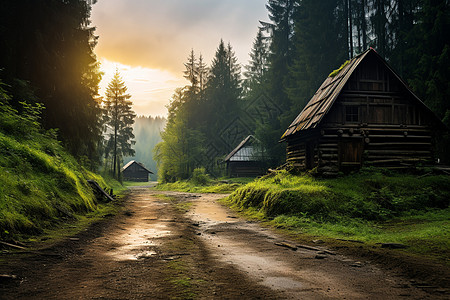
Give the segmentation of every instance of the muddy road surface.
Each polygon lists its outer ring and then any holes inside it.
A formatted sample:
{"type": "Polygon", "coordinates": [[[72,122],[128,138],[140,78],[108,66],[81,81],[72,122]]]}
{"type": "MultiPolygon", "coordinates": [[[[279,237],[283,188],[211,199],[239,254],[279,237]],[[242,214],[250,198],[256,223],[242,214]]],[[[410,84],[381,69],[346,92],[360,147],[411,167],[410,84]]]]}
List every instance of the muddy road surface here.
{"type": "Polygon", "coordinates": [[[61,243],[50,248],[29,253],[5,255],[1,258],[0,273],[9,275],[0,279],[0,299],[445,299],[449,294],[416,287],[409,280],[364,261],[359,261],[322,247],[311,247],[300,245],[254,223],[239,218],[216,201],[224,195],[159,192],[142,187],[134,187],[127,198],[122,212],[61,243]]]}

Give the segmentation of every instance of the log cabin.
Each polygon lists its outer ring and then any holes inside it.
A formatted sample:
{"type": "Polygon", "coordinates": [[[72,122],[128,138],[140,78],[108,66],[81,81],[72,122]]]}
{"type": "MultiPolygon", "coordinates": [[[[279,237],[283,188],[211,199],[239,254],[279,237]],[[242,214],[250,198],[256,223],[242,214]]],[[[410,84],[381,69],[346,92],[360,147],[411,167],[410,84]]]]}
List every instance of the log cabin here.
{"type": "Polygon", "coordinates": [[[132,160],[123,167],[122,170],[123,179],[127,181],[147,182],[148,180],[148,176],[149,174],[153,174],[153,172],[148,169],[141,163],[132,160]]]}
{"type": "Polygon", "coordinates": [[[224,161],[227,165],[227,175],[231,177],[255,177],[260,176],[266,173],[266,170],[264,160],[264,153],[260,149],[258,140],[253,136],[249,135],[234,149],[227,155],[224,161]]]}
{"type": "Polygon", "coordinates": [[[339,69],[330,74],[301,112],[286,130],[281,139],[287,143],[287,162],[301,170],[317,168],[318,172],[327,175],[334,175],[338,172],[360,168],[363,164],[395,169],[408,168],[418,163],[429,163],[433,161],[433,135],[445,126],[427,106],[420,100],[377,52],[371,48],[347,62],[339,69]]]}

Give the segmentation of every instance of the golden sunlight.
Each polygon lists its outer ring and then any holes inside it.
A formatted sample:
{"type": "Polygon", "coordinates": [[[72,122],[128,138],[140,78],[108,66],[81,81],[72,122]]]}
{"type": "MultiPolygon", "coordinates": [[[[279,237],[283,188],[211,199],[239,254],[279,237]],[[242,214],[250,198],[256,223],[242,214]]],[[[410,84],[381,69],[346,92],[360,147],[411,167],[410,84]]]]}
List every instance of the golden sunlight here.
{"type": "Polygon", "coordinates": [[[177,77],[168,71],[139,67],[133,67],[104,59],[101,59],[101,70],[104,74],[100,86],[100,96],[104,97],[105,90],[108,84],[111,80],[117,67],[128,89],[128,93],[132,95],[133,109],[137,115],[167,116],[167,111],[166,106],[174,91],[178,87],[188,84],[181,76],[177,77]]]}

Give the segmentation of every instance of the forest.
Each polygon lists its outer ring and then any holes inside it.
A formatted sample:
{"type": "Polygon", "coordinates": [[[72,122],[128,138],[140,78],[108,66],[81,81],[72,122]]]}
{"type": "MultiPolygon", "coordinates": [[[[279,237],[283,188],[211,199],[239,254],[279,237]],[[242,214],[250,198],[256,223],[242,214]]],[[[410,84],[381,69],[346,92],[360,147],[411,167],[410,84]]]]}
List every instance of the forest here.
{"type": "MultiPolygon", "coordinates": [[[[269,0],[266,5],[270,22],[260,22],[250,53],[250,62],[238,62],[231,41],[219,41],[213,60],[208,64],[193,44],[183,67],[187,85],[175,90],[168,106],[168,116],[161,142],[151,152],[157,133],[152,131],[135,137],[146,126],[136,124],[133,135],[132,128],[135,118],[124,82],[119,73],[104,100],[98,92],[101,73],[94,49],[99,38],[90,23],[90,13],[93,1],[72,0],[66,1],[53,0],[44,2],[24,1],[2,1],[0,8],[3,13],[0,23],[0,75],[5,91],[11,97],[7,104],[22,114],[28,113],[21,103],[43,106],[39,121],[46,130],[52,129],[65,148],[92,170],[108,169],[117,176],[120,165],[138,150],[137,158],[149,163],[151,168],[155,168],[150,158],[153,154],[158,164],[159,178],[163,181],[173,181],[190,177],[194,169],[203,167],[212,175],[220,178],[224,173],[223,158],[248,135],[253,134],[266,152],[267,168],[283,165],[285,158],[285,145],[278,142],[285,129],[305,105],[328,74],[346,61],[370,47],[374,48],[398,73],[443,122],[448,125],[450,116],[449,44],[450,8],[448,1],[428,0],[331,0],[327,1],[297,0],[269,0]],[[114,87],[121,93],[123,120],[110,114],[114,101],[114,87]]],[[[139,123],[159,123],[163,120],[150,117],[146,120],[138,118],[139,123]]],[[[448,135],[440,139],[439,149],[445,149],[449,142],[448,135]]],[[[448,161],[448,153],[441,156],[448,161]]]]}
{"type": "Polygon", "coordinates": [[[124,157],[124,164],[125,164],[132,160],[135,160],[142,163],[155,174],[150,174],[150,180],[157,181],[157,164],[153,157],[153,149],[161,140],[161,133],[165,127],[166,119],[162,117],[142,116],[137,116],[133,128],[133,132],[135,136],[136,144],[134,145],[135,155],[131,157],[124,157]]]}
{"type": "MultiPolygon", "coordinates": [[[[85,299],[89,298],[148,299],[255,299],[391,298],[448,299],[450,156],[450,0],[263,0],[269,20],[256,23],[248,62],[238,61],[233,41],[218,37],[213,59],[207,62],[197,44],[185,45],[186,55],[178,70],[185,80],[167,100],[167,116],[136,116],[137,105],[118,66],[103,92],[103,61],[96,54],[99,39],[91,14],[97,0],[0,0],[0,299],[85,299]],[[379,139],[392,136],[408,149],[391,149],[392,138],[374,142],[372,127],[369,143],[356,113],[350,109],[349,117],[357,119],[344,130],[349,141],[356,127],[360,144],[377,144],[382,154],[377,160],[386,161],[384,150],[396,154],[388,160],[398,163],[412,152],[424,152],[441,165],[418,165],[413,157],[405,172],[366,164],[350,165],[350,172],[338,170],[329,176],[314,170],[300,173],[289,165],[289,145],[279,140],[326,79],[342,86],[347,82],[331,79],[347,66],[351,68],[361,52],[380,62],[395,75],[394,87],[399,82],[410,98],[402,99],[390,90],[374,90],[388,95],[391,112],[381,114],[395,119],[394,97],[406,102],[413,98],[436,121],[445,132],[434,140],[428,123],[383,123],[379,139]],[[245,141],[253,141],[257,154],[265,159],[262,177],[228,177],[225,160],[245,141]],[[153,171],[150,183],[123,181],[122,167],[134,159],[153,171]],[[436,149],[421,150],[435,143],[436,149]]],[[[171,13],[176,1],[104,1],[120,12],[120,17],[108,20],[130,36],[125,20],[135,22],[136,12],[126,15],[131,5],[136,9],[170,3],[171,13]]],[[[236,14],[221,9],[233,1],[193,1],[188,4],[199,3],[232,19],[236,14]]],[[[171,91],[177,81],[156,77],[167,72],[166,68],[152,78],[134,78],[142,85],[169,82],[171,91]]],[[[132,57],[143,39],[171,39],[171,35],[147,36],[139,27],[139,38],[128,49],[132,57]]],[[[333,128],[333,151],[348,154],[340,144],[339,128],[333,128]]],[[[164,86],[146,86],[145,97],[166,93],[164,86]]],[[[305,162],[313,151],[305,145],[312,139],[303,140],[305,162]]],[[[188,43],[193,42],[183,29],[176,32],[188,43]]],[[[164,103],[145,98],[146,106],[164,103]]],[[[160,14],[171,24],[175,18],[169,14],[160,14]]],[[[405,114],[421,121],[420,112],[405,114]]],[[[317,128],[318,136],[331,135],[317,128]]],[[[197,23],[190,14],[184,21],[197,23]]],[[[370,103],[383,109],[386,103],[370,103]]],[[[411,105],[400,103],[407,113],[411,105]]],[[[345,122],[348,113],[340,108],[345,122]]],[[[139,16],[151,16],[139,9],[139,16]]],[[[195,32],[204,40],[208,35],[195,32]]]]}
{"type": "MultiPolygon", "coordinates": [[[[313,95],[324,79],[347,60],[371,47],[388,62],[427,106],[448,126],[450,119],[449,53],[450,7],[448,1],[351,0],[327,1],[269,0],[266,5],[271,22],[260,22],[250,54],[251,60],[242,67],[237,60],[231,44],[220,41],[213,59],[208,67],[201,55],[191,51],[186,60],[184,74],[190,85],[177,89],[170,102],[167,125],[162,136],[163,142],[157,145],[155,152],[160,168],[159,172],[161,181],[172,181],[189,178],[193,170],[204,166],[211,175],[220,176],[224,174],[223,158],[249,134],[255,135],[266,152],[268,168],[283,165],[285,158],[285,145],[278,142],[284,131],[313,95]]],[[[448,152],[444,151],[449,142],[448,135],[441,138],[437,149],[444,161],[449,161],[448,152]]]]}

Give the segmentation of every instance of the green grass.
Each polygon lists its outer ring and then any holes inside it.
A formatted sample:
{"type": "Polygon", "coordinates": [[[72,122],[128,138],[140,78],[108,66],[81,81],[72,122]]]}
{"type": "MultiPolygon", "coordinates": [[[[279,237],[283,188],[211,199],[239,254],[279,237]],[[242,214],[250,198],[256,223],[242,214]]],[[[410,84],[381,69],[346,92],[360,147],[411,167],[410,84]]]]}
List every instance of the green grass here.
{"type": "Polygon", "coordinates": [[[149,182],[140,182],[128,181],[124,181],[123,184],[124,187],[142,186],[148,186],[149,184],[149,182]]]}
{"type": "Polygon", "coordinates": [[[271,225],[291,232],[327,238],[358,240],[374,246],[380,243],[401,243],[409,246],[407,251],[418,254],[442,257],[446,260],[450,259],[448,253],[450,237],[450,212],[449,208],[450,176],[418,176],[392,173],[381,170],[364,170],[356,174],[334,179],[318,179],[307,175],[295,176],[283,170],[250,183],[234,191],[224,202],[235,209],[241,211],[248,217],[266,221],[271,225]]]}
{"type": "Polygon", "coordinates": [[[107,186],[106,181],[100,176],[88,170],[78,163],[76,159],[65,151],[63,147],[55,138],[53,132],[42,130],[34,118],[21,116],[14,110],[4,103],[0,103],[0,239],[5,240],[19,239],[23,234],[42,234],[47,230],[68,222],[75,222],[80,216],[98,211],[101,204],[97,202],[87,181],[89,179],[95,180],[102,186],[107,186]]]}
{"type": "Polygon", "coordinates": [[[173,196],[161,194],[157,194],[153,196],[162,200],[170,202],[178,211],[183,212],[187,211],[192,207],[193,203],[189,201],[181,200],[173,196]]]}
{"type": "Polygon", "coordinates": [[[173,183],[160,183],[152,189],[163,191],[175,191],[197,193],[230,193],[241,187],[246,184],[256,179],[253,178],[223,178],[218,180],[209,180],[205,185],[200,185],[196,183],[191,180],[182,181],[178,181],[173,183]]]}
{"type": "Polygon", "coordinates": [[[58,226],[55,226],[44,228],[41,234],[30,236],[23,240],[32,247],[40,248],[45,248],[70,236],[73,236],[87,229],[90,225],[103,219],[107,216],[114,215],[119,211],[120,207],[115,204],[117,203],[102,203],[98,205],[96,210],[85,214],[75,214],[73,222],[66,222],[58,223],[58,226]]]}

